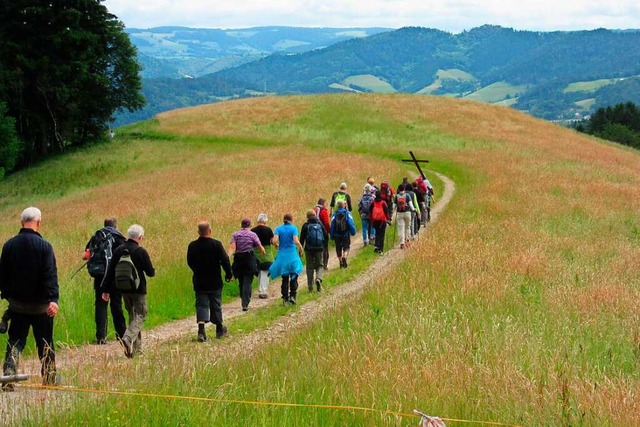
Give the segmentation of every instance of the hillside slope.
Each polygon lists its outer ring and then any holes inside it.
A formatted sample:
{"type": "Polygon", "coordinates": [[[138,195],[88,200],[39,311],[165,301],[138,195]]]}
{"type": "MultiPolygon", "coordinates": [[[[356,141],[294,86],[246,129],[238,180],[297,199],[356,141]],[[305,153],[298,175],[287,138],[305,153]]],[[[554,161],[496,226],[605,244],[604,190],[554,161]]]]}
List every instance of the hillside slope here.
{"type": "MultiPolygon", "coordinates": [[[[328,194],[344,176],[355,194],[366,176],[396,177],[407,169],[400,161],[411,151],[430,160],[426,173],[440,172],[456,182],[456,195],[429,233],[412,243],[402,263],[376,276],[372,288],[346,307],[327,307],[327,315],[296,332],[265,345],[247,358],[243,353],[218,351],[247,330],[277,328],[280,320],[256,311],[231,324],[232,338],[199,347],[189,336],[132,362],[120,354],[109,355],[114,370],[128,375],[103,377],[89,384],[98,389],[133,391],[129,398],[99,394],[53,416],[40,407],[31,409],[32,418],[59,425],[94,420],[94,424],[191,424],[205,420],[218,424],[303,425],[407,425],[413,408],[449,419],[522,425],[636,425],[640,423],[639,332],[640,286],[636,267],[640,252],[640,155],[634,151],[598,141],[507,108],[432,96],[354,94],[251,99],[172,111],[151,122],[125,129],[114,146],[138,155],[145,172],[146,149],[172,165],[150,168],[139,182],[127,174],[106,188],[118,194],[149,181],[152,185],[136,203],[121,203],[125,220],[151,224],[147,244],[160,265],[151,313],[160,311],[164,300],[190,311],[191,297],[182,253],[198,214],[212,215],[225,241],[243,207],[278,212],[291,207],[297,219],[315,200],[315,187],[328,194]],[[176,400],[167,396],[184,396],[194,400],[176,400]],[[96,404],[107,409],[96,416],[96,404]]],[[[77,246],[83,239],[67,222],[90,229],[107,205],[84,212],[92,190],[79,190],[76,194],[32,197],[28,200],[46,205],[45,215],[57,216],[47,230],[58,247],[65,237],[77,246]],[[58,214],[60,204],[76,207],[58,214]]],[[[10,214],[25,201],[17,195],[11,206],[4,206],[3,237],[16,229],[10,214]]],[[[70,385],[86,387],[82,372],[65,372],[70,385]]],[[[33,182],[30,171],[11,184],[33,182]]]]}

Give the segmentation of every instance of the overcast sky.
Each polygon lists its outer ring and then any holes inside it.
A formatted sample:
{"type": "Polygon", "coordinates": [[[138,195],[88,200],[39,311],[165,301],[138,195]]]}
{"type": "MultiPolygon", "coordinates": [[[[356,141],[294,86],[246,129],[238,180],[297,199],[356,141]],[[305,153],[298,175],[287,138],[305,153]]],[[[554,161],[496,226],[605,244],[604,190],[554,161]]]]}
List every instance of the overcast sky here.
{"type": "Polygon", "coordinates": [[[243,28],[257,26],[344,27],[378,27],[399,28],[405,26],[420,26],[454,32],[466,30],[485,24],[499,25],[516,29],[545,31],[562,30],[577,30],[601,28],[620,29],[640,29],[640,0],[409,0],[105,0],[103,4],[130,28],[147,28],[166,25],[205,28],[243,28]]]}

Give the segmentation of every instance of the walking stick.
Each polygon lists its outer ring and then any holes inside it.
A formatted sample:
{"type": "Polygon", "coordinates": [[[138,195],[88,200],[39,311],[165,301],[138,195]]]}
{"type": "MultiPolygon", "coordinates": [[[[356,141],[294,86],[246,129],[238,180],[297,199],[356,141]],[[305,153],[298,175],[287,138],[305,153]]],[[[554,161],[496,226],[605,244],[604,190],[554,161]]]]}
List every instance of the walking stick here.
{"type": "Polygon", "coordinates": [[[395,247],[396,243],[396,239],[397,219],[397,211],[394,211],[392,215],[392,219],[391,224],[393,228],[393,232],[392,247],[395,247]],[[394,222],[394,218],[395,216],[395,220],[394,222]]]}
{"type": "Polygon", "coordinates": [[[75,276],[80,271],[87,265],[88,261],[86,261],[75,271],[69,280],[72,280],[75,276]]]}

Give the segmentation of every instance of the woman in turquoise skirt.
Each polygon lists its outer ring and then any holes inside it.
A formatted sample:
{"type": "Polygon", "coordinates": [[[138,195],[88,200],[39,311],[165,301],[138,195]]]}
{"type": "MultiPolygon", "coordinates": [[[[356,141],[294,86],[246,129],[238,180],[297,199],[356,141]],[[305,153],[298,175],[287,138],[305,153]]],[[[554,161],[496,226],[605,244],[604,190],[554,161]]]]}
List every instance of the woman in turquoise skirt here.
{"type": "Polygon", "coordinates": [[[280,276],[282,280],[281,290],[284,303],[296,304],[296,298],[298,286],[297,280],[299,275],[303,270],[303,266],[301,258],[303,249],[299,241],[299,234],[298,230],[292,223],[293,219],[291,213],[286,213],[283,219],[285,221],[274,230],[274,245],[278,250],[275,260],[269,269],[270,275],[273,278],[280,276]]]}

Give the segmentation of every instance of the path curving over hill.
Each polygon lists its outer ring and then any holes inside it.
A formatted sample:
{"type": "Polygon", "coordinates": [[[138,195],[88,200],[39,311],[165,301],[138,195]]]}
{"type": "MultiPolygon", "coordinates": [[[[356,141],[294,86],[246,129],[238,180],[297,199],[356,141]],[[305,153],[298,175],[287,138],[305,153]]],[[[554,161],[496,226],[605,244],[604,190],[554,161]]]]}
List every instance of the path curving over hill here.
{"type": "MultiPolygon", "coordinates": [[[[300,305],[292,312],[273,321],[272,326],[235,337],[231,335],[223,340],[214,340],[216,356],[239,354],[249,355],[261,347],[282,338],[297,329],[302,329],[331,311],[349,303],[378,281],[381,275],[401,262],[410,249],[402,250],[396,246],[386,251],[384,255],[375,260],[365,272],[352,280],[328,289],[318,298],[300,305]]],[[[35,402],[38,409],[50,414],[71,407],[80,395],[65,393],[54,388],[48,389],[40,388],[39,363],[36,358],[21,361],[21,372],[29,374],[30,378],[27,384],[19,384],[14,393],[3,393],[0,402],[0,420],[3,425],[18,424],[33,411],[35,402]]],[[[74,379],[63,376],[72,368],[95,380],[113,376],[114,369],[121,369],[132,361],[126,359],[119,344],[114,341],[102,346],[88,345],[64,348],[64,344],[59,344],[56,356],[59,371],[63,375],[60,389],[72,391],[74,379]]],[[[187,336],[195,336],[197,330],[195,316],[143,331],[143,351],[148,354],[154,352],[161,346],[171,344],[187,336]]],[[[435,173],[445,185],[431,212],[431,222],[421,229],[421,233],[427,232],[452,199],[455,192],[455,183],[443,174],[435,173]]],[[[279,295],[279,280],[272,282],[269,289],[270,298],[265,300],[253,298],[250,306],[252,310],[281,302],[279,295]]],[[[226,321],[246,313],[241,310],[240,299],[223,305],[223,314],[226,321]]],[[[356,254],[361,247],[361,233],[353,238],[352,254],[356,254]]],[[[335,257],[330,257],[329,270],[338,268],[335,257]]],[[[306,274],[300,276],[301,289],[304,293],[306,286],[306,274]]]]}

